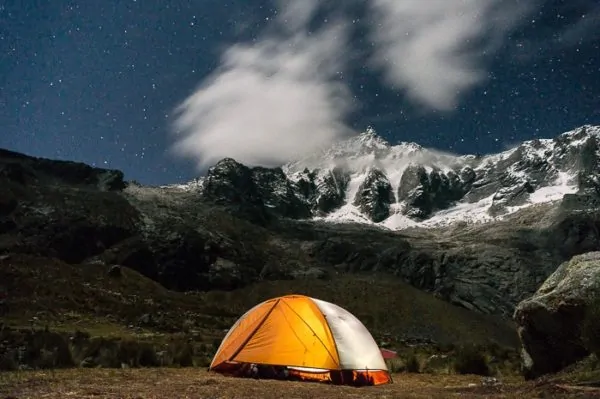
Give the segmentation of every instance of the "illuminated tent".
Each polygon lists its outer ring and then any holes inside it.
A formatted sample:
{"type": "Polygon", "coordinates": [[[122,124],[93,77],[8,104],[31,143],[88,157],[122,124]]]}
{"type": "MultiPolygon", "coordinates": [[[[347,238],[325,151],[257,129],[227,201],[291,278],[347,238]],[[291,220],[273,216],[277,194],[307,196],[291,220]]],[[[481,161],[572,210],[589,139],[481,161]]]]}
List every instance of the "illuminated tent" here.
{"type": "Polygon", "coordinates": [[[241,376],[250,376],[258,370],[269,369],[274,372],[279,372],[278,377],[292,379],[333,382],[338,384],[377,385],[392,382],[388,370],[379,348],[366,327],[353,315],[344,309],[332,303],[301,295],[289,295],[268,300],[257,305],[240,317],[225,336],[212,361],[209,369],[220,373],[241,376]]]}

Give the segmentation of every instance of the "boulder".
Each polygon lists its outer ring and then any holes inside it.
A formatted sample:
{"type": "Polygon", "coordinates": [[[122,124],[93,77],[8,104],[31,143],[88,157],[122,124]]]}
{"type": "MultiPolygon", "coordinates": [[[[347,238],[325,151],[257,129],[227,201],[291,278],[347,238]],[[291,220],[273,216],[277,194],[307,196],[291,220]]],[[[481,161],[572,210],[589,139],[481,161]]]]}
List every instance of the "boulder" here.
{"type": "Polygon", "coordinates": [[[514,314],[523,348],[523,365],[526,377],[533,378],[544,374],[558,371],[590,354],[581,337],[581,329],[586,311],[595,296],[600,293],[600,252],[590,252],[575,257],[559,266],[557,270],[546,280],[533,296],[519,303],[514,314]]]}

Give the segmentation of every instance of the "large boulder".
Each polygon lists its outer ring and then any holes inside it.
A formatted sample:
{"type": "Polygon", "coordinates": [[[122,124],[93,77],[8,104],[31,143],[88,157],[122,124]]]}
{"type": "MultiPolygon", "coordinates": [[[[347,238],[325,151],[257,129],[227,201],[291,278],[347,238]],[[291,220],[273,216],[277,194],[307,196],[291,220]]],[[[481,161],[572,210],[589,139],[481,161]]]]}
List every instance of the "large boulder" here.
{"type": "Polygon", "coordinates": [[[518,326],[518,331],[523,347],[523,364],[526,377],[534,378],[546,373],[556,372],[590,354],[581,337],[581,329],[587,309],[591,304],[596,295],[600,293],[600,252],[590,252],[575,257],[559,266],[548,278],[533,296],[519,303],[515,311],[514,318],[518,326]]]}

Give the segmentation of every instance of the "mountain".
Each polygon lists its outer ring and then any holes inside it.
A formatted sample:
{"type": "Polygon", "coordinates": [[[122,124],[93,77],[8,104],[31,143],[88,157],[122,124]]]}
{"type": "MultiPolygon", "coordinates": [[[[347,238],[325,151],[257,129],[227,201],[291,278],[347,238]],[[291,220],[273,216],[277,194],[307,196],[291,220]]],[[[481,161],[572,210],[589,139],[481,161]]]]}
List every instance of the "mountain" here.
{"type": "MultiPolygon", "coordinates": [[[[109,335],[145,337],[149,328],[156,336],[190,330],[206,349],[212,340],[218,343],[232,322],[254,304],[271,296],[295,293],[313,295],[341,305],[360,317],[377,338],[390,342],[500,342],[514,347],[518,339],[512,317],[518,303],[532,296],[559,265],[580,254],[600,250],[600,223],[598,127],[584,126],[550,140],[531,140],[503,153],[479,157],[444,154],[408,143],[391,146],[371,130],[306,159],[277,168],[248,167],[228,158],[220,161],[203,177],[187,184],[152,187],[126,181],[121,171],[89,167],[81,163],[44,159],[0,149],[0,294],[9,304],[1,322],[30,331],[33,323],[109,335]]],[[[531,317],[528,333],[536,336],[537,317],[531,317]]]]}
{"type": "Polygon", "coordinates": [[[316,220],[339,223],[351,222],[375,225],[395,230],[413,227],[439,227],[457,222],[472,223],[502,220],[521,209],[558,200],[577,200],[583,197],[596,202],[600,188],[599,168],[600,164],[600,126],[586,125],[552,138],[527,141],[502,153],[483,156],[468,155],[458,156],[424,148],[414,143],[389,144],[371,129],[310,157],[287,164],[280,168],[247,167],[230,158],[222,160],[210,168],[206,176],[187,185],[167,186],[163,188],[199,192],[204,199],[264,218],[272,215],[294,219],[316,220]]]}
{"type": "Polygon", "coordinates": [[[509,317],[520,300],[532,295],[557,266],[577,254],[600,249],[600,210],[597,191],[597,127],[585,126],[551,140],[532,141],[498,155],[480,157],[439,154],[412,144],[389,145],[371,131],[326,150],[318,156],[279,168],[251,168],[227,158],[215,164],[203,179],[181,186],[151,187],[125,181],[122,172],[95,168],[79,163],[42,159],[0,150],[0,254],[26,254],[76,264],[118,265],[130,268],[174,291],[238,290],[266,281],[335,280],[343,276],[380,274],[398,279],[451,304],[477,312],[509,317]],[[401,219],[417,226],[396,231],[381,227],[401,219]],[[474,211],[483,198],[490,202],[480,210],[485,219],[474,211]],[[363,223],[343,223],[358,215],[363,223]],[[469,218],[486,223],[465,223],[469,218]],[[569,190],[556,182],[562,178],[569,190]]]}

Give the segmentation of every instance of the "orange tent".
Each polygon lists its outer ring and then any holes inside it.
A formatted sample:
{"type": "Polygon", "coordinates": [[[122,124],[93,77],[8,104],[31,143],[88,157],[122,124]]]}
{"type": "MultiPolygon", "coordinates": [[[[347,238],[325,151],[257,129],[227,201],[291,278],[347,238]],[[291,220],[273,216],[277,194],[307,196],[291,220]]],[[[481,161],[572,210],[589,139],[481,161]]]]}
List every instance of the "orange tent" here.
{"type": "Polygon", "coordinates": [[[379,348],[365,326],[354,316],[344,309],[332,303],[301,295],[288,295],[264,301],[248,311],[236,321],[224,338],[211,363],[209,370],[239,376],[256,376],[332,382],[340,384],[377,385],[391,382],[391,378],[379,348]]]}

